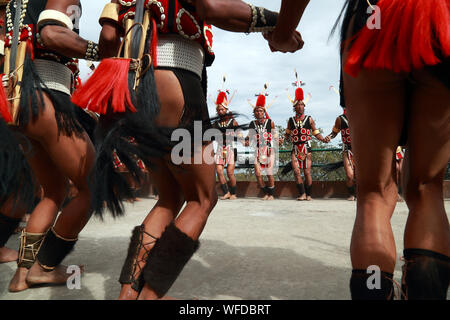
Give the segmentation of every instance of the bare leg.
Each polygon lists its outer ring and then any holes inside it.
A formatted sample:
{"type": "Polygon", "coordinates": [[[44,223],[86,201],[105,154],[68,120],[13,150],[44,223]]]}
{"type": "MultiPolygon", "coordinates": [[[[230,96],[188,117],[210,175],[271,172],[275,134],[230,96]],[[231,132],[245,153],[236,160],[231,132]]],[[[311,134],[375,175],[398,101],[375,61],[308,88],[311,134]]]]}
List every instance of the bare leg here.
{"type": "Polygon", "coordinates": [[[274,200],[273,191],[275,186],[273,172],[273,168],[275,161],[275,156],[273,152],[273,150],[270,155],[270,165],[266,168],[266,172],[268,179],[268,186],[269,190],[272,190],[268,197],[267,196],[267,200],[274,200]]]}
{"type": "MultiPolygon", "coordinates": [[[[354,172],[350,162],[350,160],[347,152],[344,152],[343,156],[345,175],[346,173],[346,185],[349,189],[350,188],[354,187],[354,172]]],[[[347,200],[352,201],[356,200],[353,194],[349,194],[351,195],[347,198],[347,200]]]]}
{"type": "MultiPolygon", "coordinates": [[[[259,187],[265,192],[265,187],[266,187],[263,179],[261,171],[261,167],[257,159],[255,158],[254,166],[255,174],[258,184],[259,187]]],[[[267,200],[268,196],[266,193],[265,194],[263,198],[261,199],[266,200],[267,200]]]]}
{"type": "MultiPolygon", "coordinates": [[[[32,140],[33,151],[28,160],[33,171],[43,189],[43,196],[41,200],[34,209],[26,226],[25,232],[33,234],[41,234],[46,232],[53,225],[59,210],[64,200],[67,193],[67,180],[50,158],[42,146],[36,140],[32,140]]],[[[28,268],[19,266],[10,282],[9,291],[14,292],[23,291],[29,287],[26,278],[29,272],[28,268]]]]}
{"type": "Polygon", "coordinates": [[[406,201],[410,211],[406,226],[404,238],[405,248],[417,248],[431,250],[450,257],[450,236],[449,223],[444,205],[443,194],[443,176],[449,160],[450,150],[450,90],[426,71],[420,71],[413,76],[417,80],[411,101],[411,115],[409,123],[407,154],[405,158],[405,185],[406,201]],[[418,120],[422,129],[418,130],[417,126],[418,120]]]}
{"type": "MultiPolygon", "coordinates": [[[[217,200],[217,195],[214,188],[215,182],[214,169],[214,165],[202,164],[198,165],[182,165],[181,168],[169,167],[173,175],[181,187],[184,197],[186,201],[186,205],[174,222],[176,227],[192,239],[197,241],[205,226],[210,213],[216,204],[217,200]]],[[[159,298],[156,293],[147,283],[139,295],[139,300],[146,300],[159,298]]]]}
{"type": "MultiPolygon", "coordinates": [[[[228,190],[227,181],[224,175],[224,166],[222,165],[216,165],[216,169],[220,184],[223,186],[226,186],[226,190],[228,190]]],[[[224,191],[224,195],[219,199],[224,200],[229,199],[231,195],[229,191],[225,192],[224,191]]]]}
{"type": "MultiPolygon", "coordinates": [[[[299,185],[303,184],[303,180],[302,178],[300,169],[298,161],[296,156],[292,151],[291,158],[292,165],[294,172],[294,173],[296,180],[297,185],[299,185]]],[[[304,187],[304,184],[302,188],[303,193],[299,195],[300,196],[296,199],[300,201],[306,200],[306,195],[304,187]]]]}
{"type": "Polygon", "coordinates": [[[352,268],[365,270],[369,265],[377,265],[384,272],[393,273],[396,259],[396,249],[390,221],[396,204],[397,196],[397,187],[395,181],[395,171],[394,156],[400,137],[405,105],[405,94],[404,79],[399,75],[383,71],[371,71],[363,70],[357,78],[353,78],[344,73],[345,95],[351,130],[352,147],[355,155],[357,186],[358,190],[357,207],[357,213],[352,236],[351,248],[352,268]],[[373,119],[383,119],[383,126],[381,130],[378,122],[373,119]]]}
{"type": "MultiPolygon", "coordinates": [[[[138,257],[139,265],[135,277],[139,277],[141,271],[145,264],[147,251],[151,250],[154,244],[154,237],[159,238],[167,225],[174,220],[182,206],[184,201],[180,188],[164,161],[157,161],[157,167],[152,173],[153,180],[158,189],[160,196],[158,201],[147,216],[143,222],[145,226],[145,230],[148,234],[143,235],[143,244],[148,244],[139,253],[138,257]],[[153,236],[153,238],[148,235],[149,234],[153,236]]],[[[123,284],[121,290],[119,300],[137,300],[139,293],[133,289],[132,290],[131,284],[123,284]]]]}
{"type": "MultiPolygon", "coordinates": [[[[306,158],[307,166],[304,170],[305,179],[305,183],[307,188],[312,188],[312,179],[311,172],[312,158],[312,154],[310,153],[308,153],[306,158]]],[[[306,199],[307,201],[311,201],[312,199],[310,194],[308,195],[307,193],[306,199]]]]}
{"type": "MultiPolygon", "coordinates": [[[[51,100],[44,94],[44,102],[46,107],[34,121],[31,121],[25,129],[25,133],[30,137],[39,143],[43,151],[49,156],[45,162],[52,166],[52,169],[40,174],[54,174],[54,172],[59,172],[60,176],[58,180],[48,177],[48,180],[60,181],[64,178],[64,194],[60,191],[61,198],[57,200],[60,204],[49,204],[53,212],[59,208],[67,193],[67,179],[71,179],[78,191],[77,195],[63,210],[53,228],[56,234],[67,239],[75,239],[90,218],[90,192],[88,186],[88,175],[93,165],[95,154],[94,148],[86,132],[80,137],[73,135],[71,136],[59,135],[53,106],[51,100]]],[[[47,272],[36,262],[27,275],[27,282],[31,284],[52,283],[64,283],[69,275],[65,271],[65,267],[56,268],[55,271],[47,272]]],[[[31,217],[27,231],[35,231],[31,217]]],[[[45,232],[43,223],[39,232],[45,232]]],[[[46,186],[41,182],[45,194],[46,186]]],[[[46,223],[51,220],[48,216],[46,223]]],[[[44,226],[48,228],[48,223],[44,226]]]]}
{"type": "MultiPolygon", "coordinates": [[[[230,188],[236,188],[236,178],[234,173],[235,167],[234,159],[233,158],[233,162],[228,164],[226,169],[229,182],[230,182],[230,188]]],[[[236,194],[231,194],[230,196],[230,200],[232,200],[236,199],[236,194]]]]}

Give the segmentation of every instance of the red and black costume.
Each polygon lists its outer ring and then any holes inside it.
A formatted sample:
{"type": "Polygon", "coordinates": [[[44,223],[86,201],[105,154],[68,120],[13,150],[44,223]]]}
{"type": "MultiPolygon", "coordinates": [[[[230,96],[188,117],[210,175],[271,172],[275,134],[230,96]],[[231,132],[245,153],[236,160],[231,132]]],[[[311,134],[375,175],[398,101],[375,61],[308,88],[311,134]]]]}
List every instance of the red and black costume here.
{"type": "Polygon", "coordinates": [[[306,156],[312,151],[311,144],[312,130],[310,121],[311,117],[304,114],[299,117],[295,116],[290,118],[288,121],[288,128],[291,133],[291,141],[293,145],[292,151],[296,156],[300,168],[307,168],[306,156]]]}
{"type": "MultiPolygon", "coordinates": [[[[217,141],[217,147],[215,161],[216,159],[216,164],[225,167],[229,164],[235,164],[237,160],[237,134],[236,130],[238,129],[237,124],[232,112],[228,111],[229,105],[233,97],[229,100],[227,94],[229,94],[228,90],[224,91],[220,91],[215,102],[217,108],[222,107],[228,112],[224,115],[218,115],[218,119],[213,124],[213,128],[220,130],[222,134],[222,141],[217,141]]],[[[230,189],[226,183],[220,185],[224,194],[236,195],[236,185],[230,185],[230,189]]],[[[224,76],[224,83],[226,78],[224,76]]]]}
{"type": "Polygon", "coordinates": [[[252,143],[256,149],[255,156],[262,169],[269,166],[271,160],[270,158],[272,150],[273,145],[272,126],[272,120],[268,118],[265,118],[262,123],[258,120],[254,120],[250,123],[249,128],[255,130],[254,141],[253,139],[252,143]]]}

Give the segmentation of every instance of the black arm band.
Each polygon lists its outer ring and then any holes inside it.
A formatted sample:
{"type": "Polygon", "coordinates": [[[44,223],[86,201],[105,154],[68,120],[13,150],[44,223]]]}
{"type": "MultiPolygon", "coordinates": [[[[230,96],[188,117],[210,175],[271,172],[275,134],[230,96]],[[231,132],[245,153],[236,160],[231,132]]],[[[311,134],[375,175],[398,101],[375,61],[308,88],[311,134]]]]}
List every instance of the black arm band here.
{"type": "Polygon", "coordinates": [[[251,23],[248,30],[248,33],[257,32],[268,32],[273,31],[277,23],[278,17],[278,13],[266,9],[262,7],[256,7],[250,3],[251,12],[252,18],[251,23]]]}

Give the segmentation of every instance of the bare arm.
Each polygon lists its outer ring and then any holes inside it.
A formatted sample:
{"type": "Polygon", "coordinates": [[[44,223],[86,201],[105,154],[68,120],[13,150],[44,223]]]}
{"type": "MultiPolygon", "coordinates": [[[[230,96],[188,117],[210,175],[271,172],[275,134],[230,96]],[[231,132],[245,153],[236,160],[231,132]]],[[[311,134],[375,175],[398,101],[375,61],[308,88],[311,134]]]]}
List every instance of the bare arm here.
{"type": "Polygon", "coordinates": [[[325,143],[328,143],[330,140],[330,138],[326,139],[327,138],[323,138],[322,134],[319,132],[321,131],[316,128],[316,125],[313,119],[311,118],[310,117],[311,130],[312,128],[313,132],[312,134],[319,140],[325,143]]]}
{"type": "Polygon", "coordinates": [[[332,132],[327,136],[331,138],[329,139],[334,139],[340,131],[341,124],[341,120],[340,117],[337,117],[335,123],[334,128],[333,126],[332,132]]]}
{"type": "MultiPolygon", "coordinates": [[[[99,50],[101,54],[101,58],[111,57],[116,56],[119,48],[120,47],[122,32],[119,27],[118,24],[111,21],[106,21],[102,24],[102,28],[99,41],[99,50]]],[[[111,0],[111,3],[118,3],[118,0],[111,0]]]]}
{"type": "Polygon", "coordinates": [[[309,0],[283,0],[281,7],[278,21],[274,31],[267,37],[270,46],[273,51],[292,52],[299,49],[304,45],[302,40],[299,47],[298,39],[292,36],[297,33],[295,30],[298,25],[309,2],[309,0]]]}
{"type": "MultiPolygon", "coordinates": [[[[46,48],[53,50],[68,57],[79,58],[83,58],[85,57],[88,41],[82,38],[75,32],[65,27],[57,25],[46,25],[40,32],[40,37],[46,48]]],[[[48,0],[45,10],[56,10],[68,16],[73,13],[68,9],[73,5],[79,5],[79,0],[48,0]]]]}
{"type": "Polygon", "coordinates": [[[196,0],[195,4],[197,12],[202,20],[217,27],[228,31],[239,32],[247,32],[251,21],[251,10],[249,5],[240,0],[196,0]]]}

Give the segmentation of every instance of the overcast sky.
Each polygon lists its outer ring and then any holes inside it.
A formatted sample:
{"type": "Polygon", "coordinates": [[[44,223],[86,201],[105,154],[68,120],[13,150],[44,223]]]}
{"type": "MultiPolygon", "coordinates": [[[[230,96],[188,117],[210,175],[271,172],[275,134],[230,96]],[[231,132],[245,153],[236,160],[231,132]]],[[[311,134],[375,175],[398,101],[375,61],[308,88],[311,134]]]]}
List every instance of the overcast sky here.
{"type": "MultiPolygon", "coordinates": [[[[259,93],[263,88],[264,83],[269,83],[268,96],[267,100],[269,104],[277,95],[277,100],[268,110],[270,116],[277,125],[286,126],[287,120],[293,113],[291,104],[286,94],[287,87],[292,98],[295,90],[291,83],[295,81],[294,68],[298,72],[300,80],[307,84],[303,87],[305,94],[309,92],[313,95],[307,106],[305,112],[314,118],[317,124],[327,134],[331,131],[336,117],[343,112],[339,105],[339,97],[335,92],[329,89],[330,85],[339,86],[339,65],[338,42],[337,35],[328,40],[331,29],[342,7],[344,0],[312,0],[309,5],[297,30],[301,32],[305,44],[302,50],[293,54],[272,53],[269,49],[266,42],[260,34],[246,34],[226,32],[213,27],[214,37],[213,47],[216,57],[214,64],[208,70],[208,92],[214,100],[217,94],[217,90],[221,88],[223,74],[227,76],[226,89],[237,92],[231,104],[230,109],[248,116],[248,119],[240,119],[240,123],[253,119],[252,109],[246,100],[251,99],[254,105],[256,99],[255,94],[259,93]]],[[[83,8],[83,15],[80,22],[81,35],[85,38],[97,42],[100,31],[98,20],[104,5],[109,0],[81,0],[83,8]]],[[[274,11],[279,11],[281,0],[251,0],[250,2],[258,6],[262,6],[274,11]]],[[[85,62],[81,60],[82,77],[84,81],[88,73],[85,62]]],[[[208,97],[209,110],[211,115],[215,115],[215,107],[208,97]]],[[[332,144],[337,144],[339,139],[335,139],[332,144]]]]}

